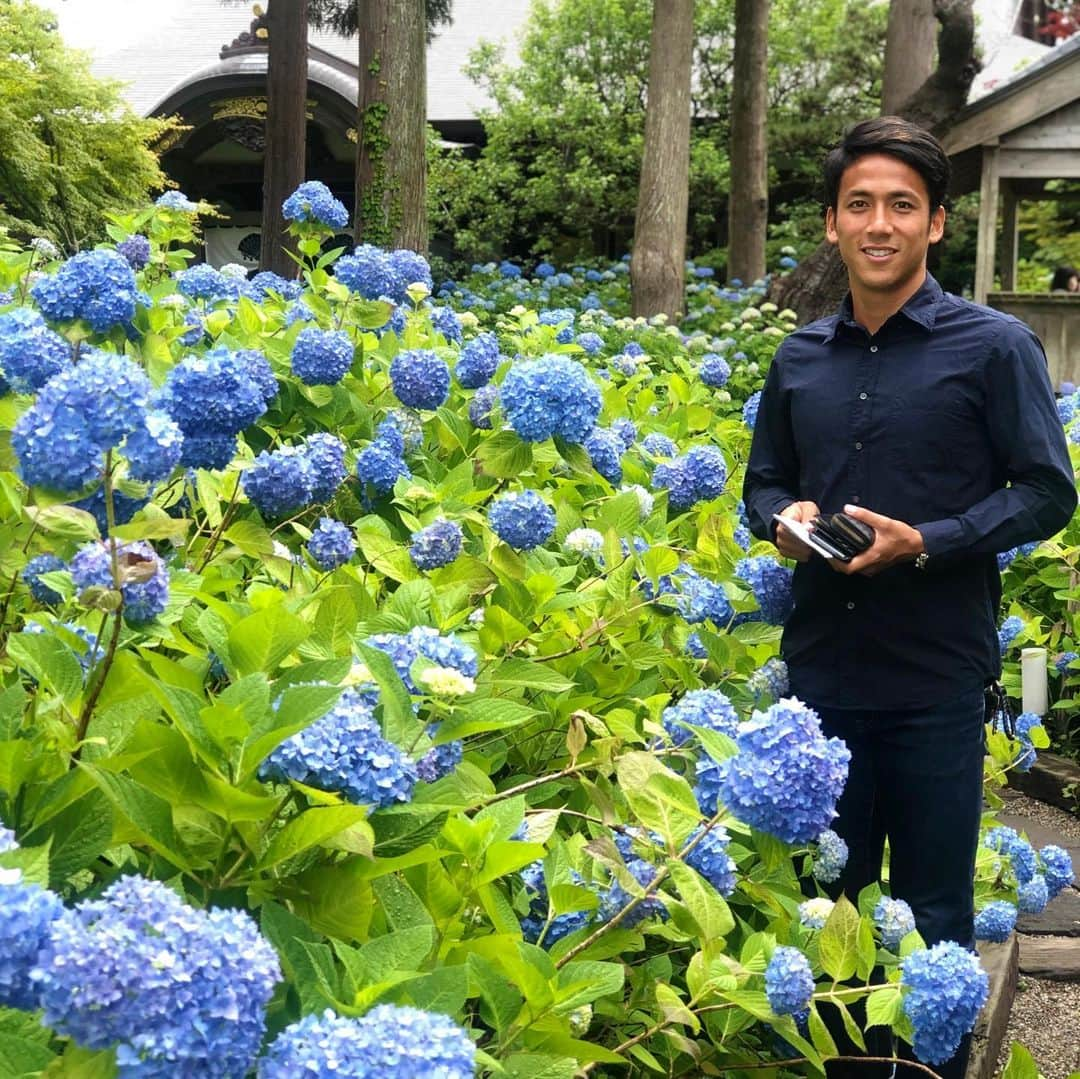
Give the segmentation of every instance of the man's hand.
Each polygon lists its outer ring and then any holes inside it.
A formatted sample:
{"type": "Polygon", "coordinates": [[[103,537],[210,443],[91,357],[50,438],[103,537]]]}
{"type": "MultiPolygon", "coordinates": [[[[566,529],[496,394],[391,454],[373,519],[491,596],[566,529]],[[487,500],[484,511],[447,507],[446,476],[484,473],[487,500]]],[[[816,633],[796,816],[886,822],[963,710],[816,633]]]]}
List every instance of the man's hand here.
{"type": "Polygon", "coordinates": [[[925,550],[923,539],[918,530],[901,521],[887,517],[853,505],[846,505],[843,512],[875,529],[875,540],[871,547],[845,564],[833,559],[829,559],[830,566],[839,573],[872,576],[893,565],[912,561],[925,550]]]}
{"type": "MultiPolygon", "coordinates": [[[[777,523],[776,534],[776,546],[782,555],[800,562],[807,562],[813,553],[811,549],[791,532],[784,528],[782,524],[777,523]]],[[[780,516],[790,518],[807,525],[821,512],[813,501],[799,501],[791,504],[781,511],[780,516]]]]}

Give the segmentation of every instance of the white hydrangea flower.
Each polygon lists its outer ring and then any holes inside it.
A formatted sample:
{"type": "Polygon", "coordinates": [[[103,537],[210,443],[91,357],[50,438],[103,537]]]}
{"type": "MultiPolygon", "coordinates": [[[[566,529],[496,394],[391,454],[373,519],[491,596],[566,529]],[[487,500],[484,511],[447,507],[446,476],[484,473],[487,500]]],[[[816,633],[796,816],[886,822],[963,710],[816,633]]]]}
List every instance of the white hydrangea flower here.
{"type": "Polygon", "coordinates": [[[620,491],[632,491],[637,495],[640,508],[640,516],[642,520],[646,519],[652,512],[654,504],[654,497],[647,489],[637,484],[621,486],[620,491]]]}
{"type": "Polygon", "coordinates": [[[598,555],[602,553],[604,541],[601,533],[595,529],[585,528],[579,528],[571,531],[566,537],[564,544],[566,549],[582,555],[598,555]]]}
{"type": "Polygon", "coordinates": [[[474,679],[453,668],[437,666],[432,666],[419,673],[418,680],[426,686],[433,695],[454,697],[474,693],[476,688],[474,679]]]}
{"type": "Polygon", "coordinates": [[[777,311],[777,304],[770,302],[765,302],[760,305],[759,309],[761,313],[772,313],[777,311]]]}
{"type": "Polygon", "coordinates": [[[805,901],[799,905],[799,914],[802,925],[808,928],[819,929],[823,928],[834,907],[834,902],[826,897],[819,897],[805,901]]]}
{"type": "Polygon", "coordinates": [[[758,308],[752,307],[748,307],[741,312],[740,317],[744,322],[754,320],[761,317],[761,312],[758,308]]]}

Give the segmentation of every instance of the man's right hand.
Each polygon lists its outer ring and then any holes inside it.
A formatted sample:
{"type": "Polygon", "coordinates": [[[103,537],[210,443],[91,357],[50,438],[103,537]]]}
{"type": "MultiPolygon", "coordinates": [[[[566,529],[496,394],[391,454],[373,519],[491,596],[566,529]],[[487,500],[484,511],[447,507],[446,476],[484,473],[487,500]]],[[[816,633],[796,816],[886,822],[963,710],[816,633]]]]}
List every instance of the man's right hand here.
{"type": "MultiPolygon", "coordinates": [[[[813,553],[809,547],[778,522],[776,529],[776,546],[782,555],[800,562],[807,562],[813,553]]],[[[820,513],[819,507],[813,501],[799,501],[791,504],[781,511],[780,516],[793,519],[807,525],[820,513]]]]}

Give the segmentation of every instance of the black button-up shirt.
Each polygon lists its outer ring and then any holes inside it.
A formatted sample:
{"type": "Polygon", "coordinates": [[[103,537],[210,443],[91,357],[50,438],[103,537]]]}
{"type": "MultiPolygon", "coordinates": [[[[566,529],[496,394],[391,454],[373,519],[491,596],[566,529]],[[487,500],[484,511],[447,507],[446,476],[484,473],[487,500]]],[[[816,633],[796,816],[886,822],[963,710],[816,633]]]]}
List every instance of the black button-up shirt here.
{"type": "Polygon", "coordinates": [[[849,502],[917,527],[930,559],[925,570],[903,563],[872,577],[837,574],[817,555],[794,570],[794,608],[785,625],[782,646],[795,695],[821,707],[875,709],[920,708],[960,695],[1000,673],[1000,648],[996,632],[1001,587],[995,554],[1031,540],[1046,538],[1066,525],[1077,503],[1073,473],[1041,346],[1029,328],[1015,318],[946,294],[929,273],[919,291],[872,336],[854,321],[849,295],[837,315],[814,322],[785,338],[774,359],[762,395],[743,488],[752,532],[760,538],[775,538],[773,515],[797,499],[815,501],[824,513],[838,511],[849,502]]]}

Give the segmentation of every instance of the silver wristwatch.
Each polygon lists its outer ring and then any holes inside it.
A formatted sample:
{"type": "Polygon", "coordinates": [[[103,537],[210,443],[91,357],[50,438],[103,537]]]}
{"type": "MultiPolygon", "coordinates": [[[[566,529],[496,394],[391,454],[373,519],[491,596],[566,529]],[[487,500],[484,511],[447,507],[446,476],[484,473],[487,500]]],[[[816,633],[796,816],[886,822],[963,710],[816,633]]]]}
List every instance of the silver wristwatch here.
{"type": "Polygon", "coordinates": [[[925,570],[929,561],[929,556],[927,552],[923,551],[917,555],[913,565],[919,570],[925,570]]]}

